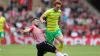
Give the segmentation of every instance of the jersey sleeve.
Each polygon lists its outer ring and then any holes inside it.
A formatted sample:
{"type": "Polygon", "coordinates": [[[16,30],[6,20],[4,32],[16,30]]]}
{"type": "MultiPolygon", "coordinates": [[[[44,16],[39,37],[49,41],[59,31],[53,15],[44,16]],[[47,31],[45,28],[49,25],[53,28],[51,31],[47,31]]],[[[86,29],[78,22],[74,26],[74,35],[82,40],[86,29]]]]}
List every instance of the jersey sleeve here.
{"type": "Polygon", "coordinates": [[[42,16],[47,17],[49,14],[49,10],[48,10],[45,12],[44,13],[42,16]]]}
{"type": "Polygon", "coordinates": [[[32,25],[30,28],[30,31],[33,31],[34,29],[34,27],[32,25]]]}

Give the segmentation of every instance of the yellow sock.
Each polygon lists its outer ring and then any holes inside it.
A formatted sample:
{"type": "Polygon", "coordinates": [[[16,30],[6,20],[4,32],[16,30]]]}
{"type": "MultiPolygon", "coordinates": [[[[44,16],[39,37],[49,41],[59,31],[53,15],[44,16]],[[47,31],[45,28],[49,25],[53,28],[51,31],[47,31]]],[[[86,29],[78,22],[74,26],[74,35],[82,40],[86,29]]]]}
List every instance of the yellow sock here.
{"type": "Polygon", "coordinates": [[[56,45],[56,48],[60,51],[62,51],[63,47],[63,43],[60,43],[56,45]]]}

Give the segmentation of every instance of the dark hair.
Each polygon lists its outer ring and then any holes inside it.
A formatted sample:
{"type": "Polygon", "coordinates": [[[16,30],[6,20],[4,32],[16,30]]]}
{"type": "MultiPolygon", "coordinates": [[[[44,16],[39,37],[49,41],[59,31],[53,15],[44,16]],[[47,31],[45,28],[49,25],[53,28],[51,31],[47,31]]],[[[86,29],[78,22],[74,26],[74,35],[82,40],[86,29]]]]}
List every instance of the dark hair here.
{"type": "Polygon", "coordinates": [[[35,19],[39,19],[37,18],[29,17],[31,18],[31,22],[35,20],[35,19]]]}
{"type": "Polygon", "coordinates": [[[56,1],[62,1],[60,0],[53,0],[53,2],[56,1]]]}
{"type": "Polygon", "coordinates": [[[53,6],[56,6],[57,4],[62,5],[61,1],[60,0],[56,0],[53,2],[53,6]]]}

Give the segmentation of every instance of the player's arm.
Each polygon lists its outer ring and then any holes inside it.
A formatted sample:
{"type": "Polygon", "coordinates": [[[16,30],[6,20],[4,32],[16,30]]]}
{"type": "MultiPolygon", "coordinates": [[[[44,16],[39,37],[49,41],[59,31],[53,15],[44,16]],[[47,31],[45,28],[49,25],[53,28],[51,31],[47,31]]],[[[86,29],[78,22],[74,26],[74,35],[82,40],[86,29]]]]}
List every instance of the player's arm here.
{"type": "Polygon", "coordinates": [[[10,28],[8,24],[7,23],[6,21],[5,24],[8,29],[10,28]]]}
{"type": "MultiPolygon", "coordinates": [[[[58,23],[60,26],[61,22],[61,15],[59,17],[58,23]]],[[[62,11],[60,9],[60,13],[62,14],[62,11]]]]}
{"type": "Polygon", "coordinates": [[[47,23],[46,22],[44,19],[48,16],[49,12],[47,11],[40,17],[40,21],[43,23],[47,23]]]}
{"type": "Polygon", "coordinates": [[[24,33],[28,32],[32,29],[28,28],[24,30],[21,31],[24,33]]]}
{"type": "Polygon", "coordinates": [[[61,15],[59,18],[58,24],[60,25],[61,23],[61,15]]]}
{"type": "Polygon", "coordinates": [[[32,31],[34,28],[35,27],[31,27],[29,28],[24,29],[26,30],[21,30],[22,33],[24,33],[32,31]]]}
{"type": "Polygon", "coordinates": [[[40,18],[40,21],[43,23],[47,22],[43,19],[46,17],[42,15],[40,18]]]}
{"type": "Polygon", "coordinates": [[[4,18],[4,22],[5,26],[9,29],[10,28],[6,20],[6,18],[4,18]]]}

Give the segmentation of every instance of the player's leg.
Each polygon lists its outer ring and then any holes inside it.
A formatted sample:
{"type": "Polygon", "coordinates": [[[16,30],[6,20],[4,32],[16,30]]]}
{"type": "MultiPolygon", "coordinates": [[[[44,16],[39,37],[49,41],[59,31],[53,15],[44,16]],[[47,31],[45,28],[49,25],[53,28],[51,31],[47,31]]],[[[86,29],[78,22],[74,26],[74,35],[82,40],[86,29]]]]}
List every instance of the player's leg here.
{"type": "Polygon", "coordinates": [[[0,45],[1,43],[1,31],[0,33],[0,45]]]}
{"type": "MultiPolygon", "coordinates": [[[[47,31],[45,32],[46,34],[46,41],[48,44],[52,44],[54,40],[56,37],[57,36],[62,35],[60,34],[62,33],[59,34],[55,32],[51,32],[47,31]],[[57,35],[57,34],[58,34],[59,35],[57,35]]],[[[58,48],[54,47],[56,46],[49,45],[45,46],[45,48],[47,48],[46,50],[49,52],[57,53],[57,54],[59,53],[55,52],[58,48]],[[48,48],[47,47],[48,46],[48,48]]]]}
{"type": "Polygon", "coordinates": [[[37,56],[45,56],[43,55],[47,53],[43,47],[44,43],[43,45],[43,41],[42,43],[36,45],[37,51],[37,56]]]}
{"type": "Polygon", "coordinates": [[[55,32],[51,32],[47,30],[45,31],[46,37],[46,42],[50,43],[48,44],[53,44],[53,42],[55,38],[54,33],[55,35],[55,32]]]}
{"type": "Polygon", "coordinates": [[[62,53],[57,50],[56,51],[56,56],[64,56],[62,53]]]}
{"type": "Polygon", "coordinates": [[[37,50],[37,56],[44,56],[45,52],[42,50],[37,50]]]}
{"type": "Polygon", "coordinates": [[[45,48],[45,51],[55,53],[56,48],[53,44],[49,44],[49,43],[45,41],[44,40],[43,45],[44,43],[43,48],[45,48]]]}
{"type": "Polygon", "coordinates": [[[1,38],[0,36],[0,38],[0,46],[2,41],[1,38]]]}
{"type": "Polygon", "coordinates": [[[3,44],[1,43],[4,37],[4,32],[0,32],[0,44],[3,44]]]}
{"type": "Polygon", "coordinates": [[[62,36],[57,36],[56,38],[59,42],[57,45],[57,49],[60,51],[62,51],[63,47],[63,36],[61,35],[62,36]]]}
{"type": "Polygon", "coordinates": [[[58,50],[57,49],[55,46],[50,44],[46,42],[44,42],[45,45],[44,46],[46,51],[49,52],[56,53],[56,56],[63,56],[63,54],[58,50]]]}
{"type": "Polygon", "coordinates": [[[60,29],[59,28],[56,32],[55,36],[56,38],[59,42],[59,44],[57,44],[57,48],[60,52],[63,48],[63,45],[64,39],[60,29]]]}

